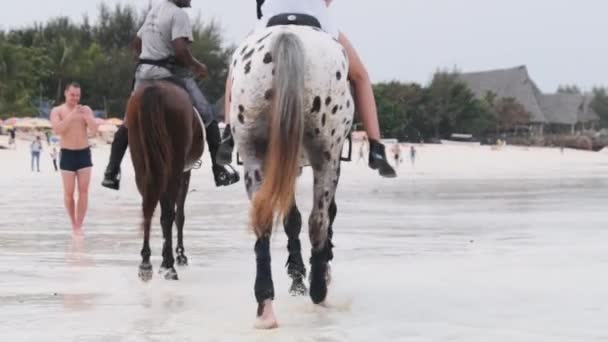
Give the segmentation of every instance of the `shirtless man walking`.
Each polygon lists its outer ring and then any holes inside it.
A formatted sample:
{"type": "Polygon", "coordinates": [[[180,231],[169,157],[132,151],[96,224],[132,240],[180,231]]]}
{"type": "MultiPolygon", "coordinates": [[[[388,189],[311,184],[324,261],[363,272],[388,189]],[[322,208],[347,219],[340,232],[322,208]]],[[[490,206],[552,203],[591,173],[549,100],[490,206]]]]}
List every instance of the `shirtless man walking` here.
{"type": "Polygon", "coordinates": [[[69,83],[65,89],[65,103],[54,108],[51,113],[51,122],[54,133],[61,136],[60,166],[64,188],[64,203],[72,224],[73,233],[82,234],[82,228],[88,205],[88,191],[90,182],[92,165],[91,154],[88,141],[88,132],[97,133],[97,127],[92,110],[87,106],[80,105],[81,92],[80,85],[76,83],[69,83]],[[78,186],[78,196],[77,205],[75,205],[74,194],[77,184],[78,186]]]}

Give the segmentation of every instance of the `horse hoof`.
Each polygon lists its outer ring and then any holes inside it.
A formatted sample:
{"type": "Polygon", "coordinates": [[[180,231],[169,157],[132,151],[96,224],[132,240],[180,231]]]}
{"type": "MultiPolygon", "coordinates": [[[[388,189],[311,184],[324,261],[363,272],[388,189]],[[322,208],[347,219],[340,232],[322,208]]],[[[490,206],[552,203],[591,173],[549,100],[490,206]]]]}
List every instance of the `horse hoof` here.
{"type": "Polygon", "coordinates": [[[184,255],[178,255],[176,261],[178,266],[187,266],[188,264],[188,260],[186,256],[184,255]]]}
{"type": "Polygon", "coordinates": [[[166,280],[178,280],[178,276],[176,271],[173,267],[169,268],[167,268],[161,267],[159,270],[159,274],[161,274],[164,278],[166,280]]]}
{"type": "Polygon", "coordinates": [[[302,278],[296,278],[298,279],[293,279],[292,285],[291,286],[289,292],[292,296],[303,296],[307,295],[308,292],[306,286],[303,281],[302,278]]]}
{"type": "Polygon", "coordinates": [[[278,323],[274,314],[272,304],[272,300],[265,300],[263,304],[259,304],[258,307],[257,317],[254,325],[255,329],[266,330],[278,328],[278,323]]]}
{"type": "Polygon", "coordinates": [[[315,265],[311,268],[310,277],[310,297],[314,304],[320,304],[324,302],[327,296],[328,288],[327,267],[327,263],[325,263],[315,266],[315,265]]]}
{"type": "Polygon", "coordinates": [[[147,282],[151,280],[153,276],[153,269],[151,264],[142,264],[139,266],[139,270],[138,275],[141,280],[145,282],[147,282]]]}

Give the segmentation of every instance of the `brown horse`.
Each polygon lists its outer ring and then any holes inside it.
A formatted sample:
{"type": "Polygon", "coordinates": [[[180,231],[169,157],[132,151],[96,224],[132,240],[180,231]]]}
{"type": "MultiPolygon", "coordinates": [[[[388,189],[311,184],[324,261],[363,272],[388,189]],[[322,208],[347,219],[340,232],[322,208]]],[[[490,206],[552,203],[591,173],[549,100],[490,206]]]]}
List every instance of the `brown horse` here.
{"type": "Polygon", "coordinates": [[[159,200],[161,205],[161,224],[163,232],[164,242],[162,255],[163,259],[160,270],[166,279],[177,280],[177,273],[174,267],[174,258],[172,248],[172,228],[175,220],[177,226],[178,238],[176,251],[178,265],[187,265],[183,244],[184,206],[191,174],[188,167],[201,158],[204,148],[204,131],[188,95],[182,88],[168,81],[153,81],[142,85],[132,94],[127,106],[127,123],[131,156],[135,172],[136,183],[142,199],[144,243],[141,251],[142,261],[139,267],[139,277],[144,281],[149,281],[152,277],[151,252],[149,244],[151,220],[159,200]]]}

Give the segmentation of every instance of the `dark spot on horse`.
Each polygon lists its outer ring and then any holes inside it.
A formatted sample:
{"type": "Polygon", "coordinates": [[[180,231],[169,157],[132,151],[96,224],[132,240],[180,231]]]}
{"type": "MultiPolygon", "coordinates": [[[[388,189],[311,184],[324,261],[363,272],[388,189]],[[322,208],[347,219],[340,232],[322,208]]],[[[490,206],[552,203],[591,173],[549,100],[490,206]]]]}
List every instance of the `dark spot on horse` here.
{"type": "Polygon", "coordinates": [[[242,56],[248,48],[248,45],[245,45],[241,51],[240,54],[242,56]]]}
{"type": "Polygon", "coordinates": [[[342,49],[342,52],[345,58],[348,58],[345,50],[346,49],[342,49]]]}
{"type": "Polygon", "coordinates": [[[260,173],[259,170],[255,170],[254,174],[256,182],[262,182],[262,178],[260,173]]]}
{"type": "Polygon", "coordinates": [[[250,59],[255,51],[255,48],[252,48],[248,53],[243,56],[243,61],[250,59]]]}
{"type": "Polygon", "coordinates": [[[329,191],[325,191],[324,195],[327,200],[329,197],[329,191]]]}
{"type": "Polygon", "coordinates": [[[229,99],[228,100],[230,104],[232,101],[232,94],[231,96],[232,93],[229,94],[229,99]]]}
{"type": "Polygon", "coordinates": [[[322,127],[324,127],[326,123],[326,116],[325,112],[322,116],[321,123],[322,123],[322,127]]]}
{"type": "Polygon", "coordinates": [[[318,209],[321,210],[323,209],[324,205],[323,201],[321,198],[318,203],[318,209]]]}
{"type": "Polygon", "coordinates": [[[351,121],[349,119],[346,123],[347,126],[350,126],[351,125],[351,121]]]}
{"type": "Polygon", "coordinates": [[[349,108],[350,108],[350,100],[348,100],[346,104],[346,107],[349,108]]]}
{"type": "Polygon", "coordinates": [[[317,95],[314,99],[313,103],[313,107],[311,111],[311,113],[319,112],[321,108],[321,98],[318,96],[317,95]]]}
{"type": "Polygon", "coordinates": [[[325,104],[327,106],[329,106],[332,100],[331,97],[328,96],[326,99],[325,104]]]}
{"type": "Polygon", "coordinates": [[[238,119],[241,124],[244,124],[245,120],[244,115],[242,114],[238,114],[238,119]]]}
{"type": "Polygon", "coordinates": [[[308,138],[312,138],[314,137],[313,133],[308,131],[308,132],[305,133],[305,136],[308,138]]]}
{"type": "Polygon", "coordinates": [[[237,63],[237,59],[235,58],[233,62],[233,68],[236,67],[237,63]]]}
{"type": "Polygon", "coordinates": [[[320,134],[320,130],[321,129],[317,128],[315,130],[315,135],[319,135],[320,134]]]}
{"type": "Polygon", "coordinates": [[[232,126],[231,128],[233,136],[234,134],[235,136],[236,130],[235,126],[232,126]]]}
{"type": "Polygon", "coordinates": [[[273,61],[272,56],[268,51],[265,55],[263,60],[264,64],[268,64],[272,62],[273,61]]]}
{"type": "Polygon", "coordinates": [[[260,46],[260,48],[258,50],[258,52],[264,49],[265,46],[264,45],[260,46]]]}
{"type": "Polygon", "coordinates": [[[339,110],[343,110],[343,106],[341,105],[340,104],[339,110]]]}
{"type": "Polygon", "coordinates": [[[331,154],[327,151],[326,150],[323,154],[326,160],[329,161],[331,158],[331,154]]]}
{"type": "Polygon", "coordinates": [[[269,37],[272,33],[272,32],[269,33],[259,39],[256,43],[258,44],[262,42],[269,37]]]}
{"type": "Polygon", "coordinates": [[[248,61],[244,68],[245,75],[246,74],[248,74],[251,70],[251,61],[248,61]]]}
{"type": "Polygon", "coordinates": [[[334,106],[332,110],[332,114],[336,114],[338,110],[339,106],[337,105],[335,106],[334,106]]]}
{"type": "Polygon", "coordinates": [[[265,93],[264,97],[265,97],[266,100],[271,100],[273,98],[274,94],[274,90],[272,89],[268,89],[265,93]]]}
{"type": "Polygon", "coordinates": [[[243,113],[245,109],[243,105],[239,105],[238,107],[239,113],[243,113]]]}
{"type": "Polygon", "coordinates": [[[338,143],[336,144],[340,144],[342,140],[341,136],[340,138],[339,136],[336,142],[338,143]]]}
{"type": "Polygon", "coordinates": [[[244,94],[245,92],[245,90],[243,89],[241,89],[241,93],[244,94]]]}
{"type": "Polygon", "coordinates": [[[332,129],[331,134],[331,136],[334,136],[336,132],[336,129],[332,129]]]}
{"type": "Polygon", "coordinates": [[[336,74],[336,77],[338,81],[341,80],[342,76],[341,72],[339,70],[336,74]]]}
{"type": "Polygon", "coordinates": [[[330,149],[333,149],[334,145],[334,144],[333,142],[330,146],[330,149]]]}
{"type": "Polygon", "coordinates": [[[345,70],[346,68],[345,62],[343,60],[342,62],[342,69],[345,70]]]}
{"type": "Polygon", "coordinates": [[[272,70],[272,74],[274,77],[275,73],[275,69],[272,70]]]}
{"type": "Polygon", "coordinates": [[[345,117],[342,121],[343,124],[346,124],[347,119],[345,117]]]}

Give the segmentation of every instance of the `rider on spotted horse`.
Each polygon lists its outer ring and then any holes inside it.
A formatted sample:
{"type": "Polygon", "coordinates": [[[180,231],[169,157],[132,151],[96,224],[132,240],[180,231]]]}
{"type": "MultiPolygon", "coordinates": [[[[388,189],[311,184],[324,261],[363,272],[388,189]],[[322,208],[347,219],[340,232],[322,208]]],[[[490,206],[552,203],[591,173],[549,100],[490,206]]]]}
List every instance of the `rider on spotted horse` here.
{"type": "MultiPolygon", "coordinates": [[[[216,186],[227,186],[239,181],[239,175],[234,169],[230,171],[216,162],[216,156],[221,140],[221,135],[212,105],[207,100],[197,84],[192,73],[201,79],[207,77],[208,72],[207,67],[192,56],[190,45],[193,41],[192,27],[188,15],[182,8],[189,8],[192,0],[163,0],[154,6],[148,14],[144,23],[131,45],[139,57],[139,61],[136,69],[134,87],[136,89],[147,81],[156,80],[167,80],[178,84],[189,94],[193,104],[200,115],[204,124],[212,163],[212,169],[216,186]]],[[[106,169],[102,185],[109,188],[118,190],[120,179],[120,165],[128,146],[128,130],[123,124],[116,133],[112,145],[109,163],[106,169]]]]}

